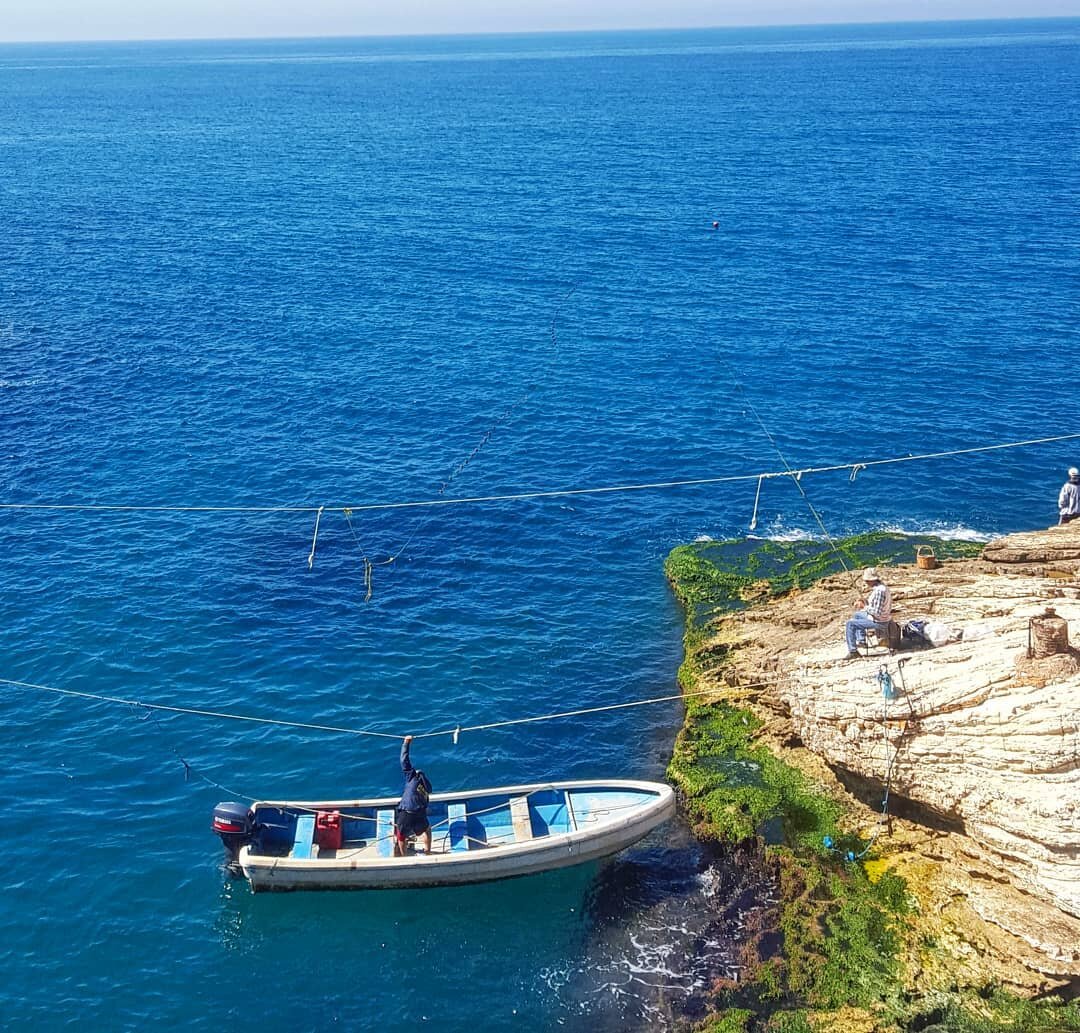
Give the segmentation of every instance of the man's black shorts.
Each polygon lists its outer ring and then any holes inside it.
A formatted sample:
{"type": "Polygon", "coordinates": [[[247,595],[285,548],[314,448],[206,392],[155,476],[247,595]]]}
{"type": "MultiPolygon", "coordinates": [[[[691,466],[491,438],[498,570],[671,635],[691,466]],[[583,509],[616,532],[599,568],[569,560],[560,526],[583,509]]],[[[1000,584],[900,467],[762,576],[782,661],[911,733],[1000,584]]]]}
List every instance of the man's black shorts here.
{"type": "Polygon", "coordinates": [[[399,838],[406,838],[422,834],[427,831],[430,825],[425,811],[411,811],[398,809],[395,814],[395,825],[399,838]]]}

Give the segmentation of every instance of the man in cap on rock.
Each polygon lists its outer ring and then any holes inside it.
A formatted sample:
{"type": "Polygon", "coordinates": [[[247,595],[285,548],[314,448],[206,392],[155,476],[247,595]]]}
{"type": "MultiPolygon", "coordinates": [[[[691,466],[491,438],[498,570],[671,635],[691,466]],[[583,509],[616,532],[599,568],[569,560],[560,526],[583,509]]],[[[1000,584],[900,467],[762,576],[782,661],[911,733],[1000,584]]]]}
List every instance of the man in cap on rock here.
{"type": "Polygon", "coordinates": [[[868,597],[859,599],[857,608],[846,624],[847,659],[854,659],[858,657],[858,644],[864,641],[866,630],[886,631],[892,618],[890,589],[883,581],[877,569],[871,567],[864,571],[862,578],[869,591],[868,597]]]}
{"type": "Polygon", "coordinates": [[[1073,467],[1068,470],[1068,481],[1063,485],[1059,494],[1058,506],[1059,510],[1059,524],[1064,525],[1080,517],[1080,469],[1073,467]]]}

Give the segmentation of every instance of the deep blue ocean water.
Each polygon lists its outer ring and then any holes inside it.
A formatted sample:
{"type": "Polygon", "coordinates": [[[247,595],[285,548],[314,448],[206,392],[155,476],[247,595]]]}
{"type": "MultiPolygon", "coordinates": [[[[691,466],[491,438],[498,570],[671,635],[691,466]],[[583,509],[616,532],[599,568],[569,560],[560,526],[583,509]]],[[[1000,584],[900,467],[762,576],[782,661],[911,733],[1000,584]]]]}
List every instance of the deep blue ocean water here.
{"type": "MultiPolygon", "coordinates": [[[[0,503],[326,507],[311,570],[312,514],[0,512],[0,677],[117,697],[404,734],[672,693],[682,627],[660,565],[676,543],[747,533],[755,482],[402,511],[340,513],[341,506],[714,477],[783,468],[752,407],[792,466],[886,458],[1075,432],[1080,298],[1079,20],[508,37],[0,46],[0,503]],[[375,569],[367,601],[363,562],[395,556],[375,569]]],[[[397,791],[394,742],[144,712],[0,686],[0,778],[8,808],[0,889],[0,1004],[5,1022],[43,1029],[365,1029],[429,1021],[440,1029],[617,1030],[652,1024],[739,945],[713,943],[693,924],[711,877],[677,828],[608,864],[487,887],[405,894],[255,896],[223,876],[209,811],[228,795],[311,798],[397,791]]],[[[832,535],[882,527],[989,534],[1053,523],[1056,492],[1080,442],[804,478],[803,485],[832,535]]],[[[567,777],[662,775],[681,713],[671,704],[418,743],[416,756],[441,788],[567,777]]],[[[764,484],[757,534],[799,537],[818,529],[793,485],[764,484]]]]}

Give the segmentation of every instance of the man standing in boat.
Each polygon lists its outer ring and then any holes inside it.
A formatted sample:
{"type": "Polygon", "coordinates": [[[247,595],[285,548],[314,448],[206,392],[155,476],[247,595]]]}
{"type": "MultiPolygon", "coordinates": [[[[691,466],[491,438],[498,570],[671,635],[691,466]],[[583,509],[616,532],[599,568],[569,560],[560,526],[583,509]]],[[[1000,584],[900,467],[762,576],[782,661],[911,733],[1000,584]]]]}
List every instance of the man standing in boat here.
{"type": "Polygon", "coordinates": [[[423,833],[425,842],[424,851],[430,855],[432,847],[432,835],[427,813],[428,802],[432,788],[431,782],[423,772],[413,767],[410,757],[410,747],[414,736],[408,735],[403,740],[400,757],[401,767],[405,780],[403,793],[395,814],[395,831],[394,856],[405,856],[409,839],[423,833]]]}

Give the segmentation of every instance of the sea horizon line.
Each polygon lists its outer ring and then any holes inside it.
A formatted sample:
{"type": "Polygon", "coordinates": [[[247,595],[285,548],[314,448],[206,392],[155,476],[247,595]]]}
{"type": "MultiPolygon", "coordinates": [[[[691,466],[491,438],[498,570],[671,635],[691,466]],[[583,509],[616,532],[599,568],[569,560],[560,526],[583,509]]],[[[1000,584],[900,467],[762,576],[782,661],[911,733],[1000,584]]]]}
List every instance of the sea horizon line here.
{"type": "Polygon", "coordinates": [[[580,28],[484,29],[450,32],[288,33],[271,33],[255,35],[227,34],[160,36],[66,36],[27,38],[0,38],[0,46],[215,43],[297,42],[381,40],[514,39],[537,37],[579,37],[605,35],[668,34],[673,35],[704,32],[764,31],[771,32],[812,29],[929,26],[1009,25],[1013,24],[1080,23],[1080,15],[1037,15],[1019,17],[945,18],[904,18],[839,21],[832,20],[764,23],[756,22],[732,22],[721,24],[673,26],[599,26],[580,28]]]}

